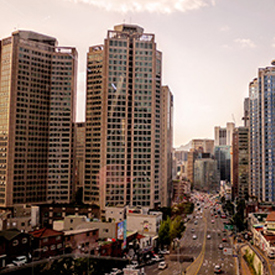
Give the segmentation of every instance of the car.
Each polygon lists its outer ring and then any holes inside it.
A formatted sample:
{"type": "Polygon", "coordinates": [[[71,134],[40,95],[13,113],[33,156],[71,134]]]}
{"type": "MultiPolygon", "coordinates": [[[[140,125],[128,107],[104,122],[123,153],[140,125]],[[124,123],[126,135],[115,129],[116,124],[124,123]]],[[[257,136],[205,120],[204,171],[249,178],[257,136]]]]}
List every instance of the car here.
{"type": "Polygon", "coordinates": [[[212,225],[215,221],[213,220],[211,220],[212,225]]]}
{"type": "Polygon", "coordinates": [[[268,252],[268,256],[270,259],[274,259],[275,257],[275,252],[274,251],[270,251],[268,252]]]}
{"type": "Polygon", "coordinates": [[[211,235],[209,233],[207,236],[207,239],[211,239],[211,235]]]}
{"type": "Polygon", "coordinates": [[[169,255],[170,253],[170,251],[166,249],[165,249],[161,251],[160,250],[159,254],[164,255],[169,255]]]}
{"type": "Polygon", "coordinates": [[[227,239],[226,238],[222,238],[222,242],[227,242],[227,239]]]}
{"type": "Polygon", "coordinates": [[[117,268],[112,268],[112,270],[110,274],[111,275],[116,275],[123,274],[121,270],[117,268]]]}
{"type": "Polygon", "coordinates": [[[221,273],[221,269],[220,265],[215,265],[214,268],[214,273],[219,274],[221,273]]]}
{"type": "Polygon", "coordinates": [[[139,265],[137,261],[131,261],[131,265],[133,268],[137,268],[139,265]]]}
{"type": "Polygon", "coordinates": [[[223,244],[221,244],[223,243],[219,244],[218,248],[221,250],[223,249],[223,244]]]}
{"type": "Polygon", "coordinates": [[[167,263],[164,261],[163,261],[159,263],[158,268],[158,269],[163,270],[168,267],[167,263]]]}
{"type": "Polygon", "coordinates": [[[16,259],[11,262],[17,266],[21,266],[27,263],[27,257],[25,256],[18,256],[15,258],[16,259]]]}
{"type": "Polygon", "coordinates": [[[196,226],[198,222],[197,221],[196,219],[194,222],[194,223],[196,226]]]}
{"type": "Polygon", "coordinates": [[[193,240],[195,240],[197,239],[197,235],[193,235],[192,239],[193,237],[193,240]]]}
{"type": "Polygon", "coordinates": [[[153,262],[159,262],[163,260],[163,256],[162,258],[157,255],[154,254],[151,259],[153,262]]]}
{"type": "Polygon", "coordinates": [[[195,232],[194,228],[192,228],[191,231],[193,234],[195,232]]]}

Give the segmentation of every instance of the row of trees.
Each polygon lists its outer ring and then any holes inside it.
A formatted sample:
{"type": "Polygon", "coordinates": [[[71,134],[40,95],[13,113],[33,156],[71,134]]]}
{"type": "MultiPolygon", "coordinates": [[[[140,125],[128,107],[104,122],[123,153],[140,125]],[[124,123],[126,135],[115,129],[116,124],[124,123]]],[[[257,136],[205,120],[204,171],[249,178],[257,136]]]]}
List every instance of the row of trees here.
{"type": "Polygon", "coordinates": [[[236,204],[236,211],[234,204],[228,200],[226,202],[224,198],[221,199],[221,200],[223,204],[223,208],[224,212],[228,212],[232,217],[230,220],[231,224],[234,225],[239,232],[244,231],[246,227],[245,214],[244,216],[245,206],[245,200],[242,199],[237,201],[236,204]]]}
{"type": "Polygon", "coordinates": [[[165,211],[164,219],[160,227],[159,234],[159,238],[160,244],[162,248],[165,246],[170,246],[171,242],[176,238],[180,239],[182,234],[185,229],[184,221],[184,217],[187,215],[192,213],[194,209],[194,205],[193,203],[185,202],[186,203],[181,203],[172,207],[171,209],[165,211]]]}

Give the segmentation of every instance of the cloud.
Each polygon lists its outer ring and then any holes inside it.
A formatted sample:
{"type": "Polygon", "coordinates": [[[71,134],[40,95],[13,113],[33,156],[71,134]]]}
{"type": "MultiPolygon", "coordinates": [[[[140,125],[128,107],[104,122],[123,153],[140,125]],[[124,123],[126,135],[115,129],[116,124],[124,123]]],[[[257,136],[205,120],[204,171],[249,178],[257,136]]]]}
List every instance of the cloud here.
{"type": "Polygon", "coordinates": [[[122,13],[131,12],[142,12],[147,11],[149,12],[170,13],[178,11],[180,12],[184,12],[192,10],[197,10],[206,7],[215,5],[216,0],[64,0],[69,1],[75,3],[82,3],[98,7],[98,8],[102,8],[108,11],[113,11],[122,13]]]}
{"type": "Polygon", "coordinates": [[[230,27],[227,25],[223,26],[219,29],[221,30],[219,31],[226,32],[230,30],[230,27]]]}
{"type": "Polygon", "coordinates": [[[249,39],[240,38],[233,40],[241,46],[241,48],[254,48],[256,47],[255,43],[251,40],[249,39]]]}

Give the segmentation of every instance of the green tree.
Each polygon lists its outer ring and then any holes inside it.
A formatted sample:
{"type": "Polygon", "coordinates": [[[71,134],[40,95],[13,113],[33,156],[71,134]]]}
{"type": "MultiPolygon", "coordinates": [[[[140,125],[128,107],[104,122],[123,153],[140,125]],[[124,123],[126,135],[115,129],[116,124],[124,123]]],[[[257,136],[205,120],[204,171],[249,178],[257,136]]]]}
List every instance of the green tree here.
{"type": "Polygon", "coordinates": [[[167,220],[162,222],[159,231],[159,239],[161,247],[162,249],[164,245],[168,245],[169,246],[171,241],[170,236],[170,231],[171,221],[169,217],[168,216],[167,220]]]}
{"type": "Polygon", "coordinates": [[[177,216],[172,222],[171,220],[170,233],[169,231],[170,236],[170,240],[172,240],[176,238],[181,238],[181,235],[182,233],[185,229],[184,222],[183,222],[181,217],[179,216],[177,216]]]}

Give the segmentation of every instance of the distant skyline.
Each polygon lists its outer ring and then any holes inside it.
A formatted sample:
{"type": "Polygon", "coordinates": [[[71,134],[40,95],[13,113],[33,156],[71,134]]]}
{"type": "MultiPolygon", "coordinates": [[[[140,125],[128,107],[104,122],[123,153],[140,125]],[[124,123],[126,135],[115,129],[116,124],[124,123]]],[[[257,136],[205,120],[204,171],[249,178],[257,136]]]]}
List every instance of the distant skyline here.
{"type": "Polygon", "coordinates": [[[102,44],[109,30],[115,25],[122,23],[133,23],[143,27],[145,33],[155,33],[158,48],[163,54],[163,85],[168,85],[174,96],[174,147],[188,143],[192,138],[214,138],[214,126],[225,126],[226,122],[235,121],[237,126],[242,125],[243,105],[244,98],[248,96],[248,85],[257,75],[258,68],[269,66],[272,59],[275,59],[275,0],[165,0],[161,1],[145,0],[39,0],[0,0],[1,13],[0,22],[1,26],[0,33],[1,38],[8,37],[15,29],[30,30],[55,37],[62,46],[75,46],[78,51],[78,110],[77,117],[79,121],[84,121],[86,62],[86,56],[89,46],[102,44]]]}

